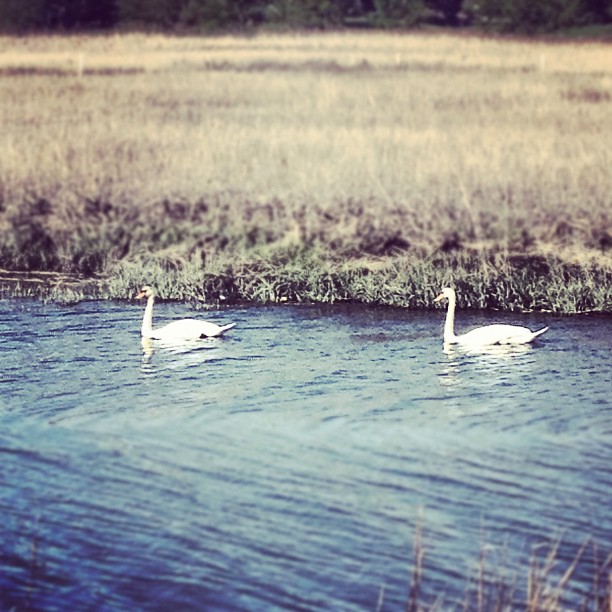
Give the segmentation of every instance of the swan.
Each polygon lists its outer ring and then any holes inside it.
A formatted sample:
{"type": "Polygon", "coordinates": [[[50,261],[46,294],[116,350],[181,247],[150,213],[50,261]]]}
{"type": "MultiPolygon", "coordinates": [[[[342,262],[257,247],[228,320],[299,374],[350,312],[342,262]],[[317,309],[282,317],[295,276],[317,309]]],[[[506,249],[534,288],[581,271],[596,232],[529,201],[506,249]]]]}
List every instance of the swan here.
{"type": "Polygon", "coordinates": [[[444,330],[444,343],[471,346],[504,345],[514,345],[527,344],[548,330],[548,326],[534,332],[525,327],[505,324],[496,324],[480,327],[461,335],[454,335],[454,322],[456,302],[456,294],[454,289],[446,287],[433,301],[438,302],[444,299],[448,299],[448,307],[444,330]]]}
{"type": "Polygon", "coordinates": [[[138,299],[147,298],[147,302],[142,323],[141,334],[143,338],[162,340],[191,340],[212,337],[218,337],[228,330],[234,327],[235,323],[232,323],[222,326],[209,322],[195,319],[183,319],[172,322],[160,328],[154,329],[152,324],[153,312],[153,306],[155,298],[155,292],[150,286],[144,286],[136,297],[138,299]]]}

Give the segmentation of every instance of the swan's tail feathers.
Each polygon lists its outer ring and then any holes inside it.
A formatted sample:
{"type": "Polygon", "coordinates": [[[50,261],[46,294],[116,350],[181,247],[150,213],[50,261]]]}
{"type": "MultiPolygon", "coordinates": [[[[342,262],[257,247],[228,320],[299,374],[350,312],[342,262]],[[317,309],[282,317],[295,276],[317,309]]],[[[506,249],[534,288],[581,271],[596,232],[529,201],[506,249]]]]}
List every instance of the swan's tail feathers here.
{"type": "Polygon", "coordinates": [[[533,335],[532,339],[534,339],[546,332],[549,328],[548,326],[545,327],[533,333],[533,335]]]}
{"type": "Polygon", "coordinates": [[[220,327],[220,328],[217,334],[216,335],[217,337],[222,335],[227,331],[232,328],[235,327],[236,324],[235,323],[231,323],[226,325],[220,327]]]}

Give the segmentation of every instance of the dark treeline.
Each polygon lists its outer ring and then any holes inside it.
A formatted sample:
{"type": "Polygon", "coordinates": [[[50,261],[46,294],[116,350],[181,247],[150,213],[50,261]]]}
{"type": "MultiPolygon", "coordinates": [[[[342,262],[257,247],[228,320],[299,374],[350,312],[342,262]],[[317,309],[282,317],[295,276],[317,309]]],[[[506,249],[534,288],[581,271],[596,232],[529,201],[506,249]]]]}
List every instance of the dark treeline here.
{"type": "Polygon", "coordinates": [[[0,0],[0,29],[5,32],[12,32],[85,30],[117,28],[127,29],[142,28],[169,30],[243,30],[255,27],[304,28],[380,27],[406,28],[426,24],[434,24],[450,26],[469,25],[491,30],[530,34],[612,22],[612,0],[27,0],[0,0]]]}

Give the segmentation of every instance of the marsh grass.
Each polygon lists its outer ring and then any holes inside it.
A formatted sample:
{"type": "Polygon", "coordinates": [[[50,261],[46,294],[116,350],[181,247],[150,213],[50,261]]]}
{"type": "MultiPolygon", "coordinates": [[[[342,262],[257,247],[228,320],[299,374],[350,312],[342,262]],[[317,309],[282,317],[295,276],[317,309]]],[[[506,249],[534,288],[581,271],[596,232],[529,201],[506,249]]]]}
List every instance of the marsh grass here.
{"type": "Polygon", "coordinates": [[[108,280],[84,291],[123,297],[142,280],[153,277],[168,297],[187,299],[244,299],[258,301],[355,300],[374,303],[421,305],[441,283],[462,285],[466,306],[577,311],[611,309],[610,200],[612,181],[608,126],[612,91],[612,62],[605,44],[546,44],[446,36],[373,34],[199,38],[132,35],[123,36],[0,38],[0,71],[3,81],[0,187],[0,267],[12,270],[40,270],[108,280]]]}
{"type": "MultiPolygon", "coordinates": [[[[428,584],[428,571],[432,569],[422,523],[416,525],[413,547],[413,560],[406,604],[406,612],[432,612],[440,610],[462,610],[466,612],[500,612],[512,610],[520,610],[526,612],[560,612],[564,610],[574,610],[584,612],[609,612],[612,606],[612,553],[602,552],[599,546],[591,540],[586,540],[573,554],[566,551],[561,554],[562,543],[560,539],[548,542],[543,542],[532,547],[526,567],[511,566],[506,550],[483,543],[478,558],[467,575],[465,594],[462,601],[450,598],[447,594],[428,584]],[[591,577],[590,586],[585,588],[584,571],[591,577]],[[583,573],[578,581],[579,568],[583,573]]],[[[384,588],[381,588],[377,610],[384,610],[384,588]]]]}

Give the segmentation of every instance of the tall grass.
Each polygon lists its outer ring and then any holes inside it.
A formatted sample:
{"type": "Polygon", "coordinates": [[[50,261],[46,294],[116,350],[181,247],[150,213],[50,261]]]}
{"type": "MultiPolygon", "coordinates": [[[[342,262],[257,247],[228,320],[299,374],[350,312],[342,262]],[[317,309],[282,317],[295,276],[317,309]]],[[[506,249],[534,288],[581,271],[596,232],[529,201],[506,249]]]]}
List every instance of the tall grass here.
{"type": "MultiPolygon", "coordinates": [[[[507,551],[486,544],[482,545],[478,559],[473,563],[462,600],[442,591],[428,583],[433,561],[429,559],[429,552],[423,532],[423,525],[421,521],[416,526],[413,547],[413,559],[406,603],[406,612],[434,612],[444,610],[462,610],[466,612],[502,612],[507,610],[530,612],[559,612],[567,610],[586,612],[609,612],[612,606],[612,553],[601,549],[593,540],[587,540],[568,558],[560,553],[561,539],[533,545],[526,567],[511,565],[507,557],[507,551]]],[[[384,608],[384,588],[378,602],[377,611],[384,608]]]]}
{"type": "Polygon", "coordinates": [[[612,96],[612,63],[606,45],[533,43],[446,36],[333,34],[329,35],[192,38],[142,36],[0,38],[0,72],[3,83],[0,183],[0,266],[12,270],[49,270],[108,278],[117,294],[150,275],[184,296],[221,294],[255,300],[344,299],[396,303],[405,289],[430,283],[464,283],[469,304],[568,311],[611,309],[610,206],[612,156],[606,132],[612,96]]]}

